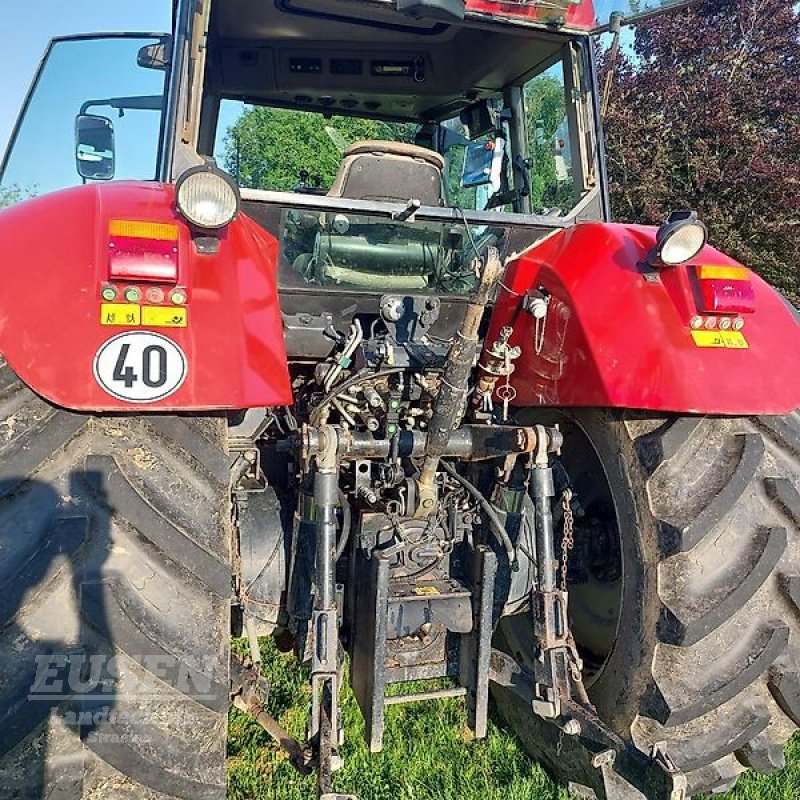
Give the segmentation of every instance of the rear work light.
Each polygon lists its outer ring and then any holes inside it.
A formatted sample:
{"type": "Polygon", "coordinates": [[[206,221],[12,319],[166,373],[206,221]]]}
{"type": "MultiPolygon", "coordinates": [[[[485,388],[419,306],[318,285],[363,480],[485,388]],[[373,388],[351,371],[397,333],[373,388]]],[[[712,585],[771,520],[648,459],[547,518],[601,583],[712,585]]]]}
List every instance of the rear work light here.
{"type": "Polygon", "coordinates": [[[238,215],[241,199],[238,187],[232,177],[218,169],[212,163],[190,168],[181,174],[176,183],[176,207],[180,214],[196,228],[207,230],[217,230],[230,224],[238,215]]]}
{"type": "Polygon", "coordinates": [[[730,266],[703,265],[695,268],[699,289],[698,307],[701,311],[709,313],[726,314],[751,313],[755,311],[755,294],[751,283],[749,270],[744,267],[730,266]]]}
{"type": "Polygon", "coordinates": [[[165,283],[178,283],[178,228],[177,224],[126,220],[111,220],[109,227],[109,278],[113,280],[128,280],[165,283]]]}
{"type": "Polygon", "coordinates": [[[699,220],[696,212],[690,210],[672,211],[667,221],[657,230],[656,244],[649,254],[647,260],[650,266],[657,269],[661,269],[689,262],[697,256],[706,244],[707,232],[705,225],[699,220]]]}

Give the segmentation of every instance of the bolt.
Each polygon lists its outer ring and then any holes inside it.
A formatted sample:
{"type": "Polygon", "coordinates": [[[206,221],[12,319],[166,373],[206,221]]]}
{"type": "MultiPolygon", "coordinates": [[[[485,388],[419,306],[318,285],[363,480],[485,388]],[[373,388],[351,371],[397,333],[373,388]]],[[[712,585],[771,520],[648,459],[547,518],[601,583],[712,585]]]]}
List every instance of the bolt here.
{"type": "Polygon", "coordinates": [[[426,509],[429,509],[433,507],[433,499],[431,498],[425,498],[422,502],[422,507],[426,509]]]}
{"type": "Polygon", "coordinates": [[[369,504],[374,504],[378,501],[378,497],[376,493],[368,487],[361,487],[358,491],[358,495],[362,498],[369,504]]]}
{"type": "Polygon", "coordinates": [[[363,388],[363,393],[370,407],[375,408],[379,408],[383,406],[383,401],[379,393],[373,388],[368,386],[363,388]]]}
{"type": "Polygon", "coordinates": [[[580,722],[576,719],[568,719],[564,724],[562,728],[564,734],[571,736],[576,736],[580,734],[581,730],[581,726],[580,722]]]}

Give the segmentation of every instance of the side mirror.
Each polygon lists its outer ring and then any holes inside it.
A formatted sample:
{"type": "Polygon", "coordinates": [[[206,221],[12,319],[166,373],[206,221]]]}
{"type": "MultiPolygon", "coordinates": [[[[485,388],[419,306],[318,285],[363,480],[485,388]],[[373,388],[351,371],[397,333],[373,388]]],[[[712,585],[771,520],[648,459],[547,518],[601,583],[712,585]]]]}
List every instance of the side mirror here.
{"type": "Polygon", "coordinates": [[[78,173],[83,179],[100,180],[109,180],[113,178],[115,173],[115,161],[114,128],[111,120],[102,116],[83,114],[76,118],[75,134],[76,142],[76,165],[78,173]]]}
{"type": "Polygon", "coordinates": [[[170,55],[168,45],[169,39],[160,42],[144,46],[138,51],[137,58],[137,66],[147,69],[153,69],[165,71],[169,69],[170,63],[170,55]]]}

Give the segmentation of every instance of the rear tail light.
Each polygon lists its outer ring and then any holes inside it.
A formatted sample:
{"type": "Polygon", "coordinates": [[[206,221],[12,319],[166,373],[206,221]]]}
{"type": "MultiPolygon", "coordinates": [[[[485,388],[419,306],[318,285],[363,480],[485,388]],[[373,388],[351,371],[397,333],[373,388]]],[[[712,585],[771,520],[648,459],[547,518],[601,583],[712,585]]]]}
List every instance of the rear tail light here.
{"type": "Polygon", "coordinates": [[[149,282],[178,283],[178,225],[169,223],[144,222],[124,220],[112,220],[109,227],[109,278],[115,280],[128,280],[149,282]]]}
{"type": "Polygon", "coordinates": [[[698,306],[700,311],[708,313],[728,314],[751,313],[755,311],[755,294],[751,283],[749,270],[743,267],[731,266],[704,265],[696,268],[699,291],[698,306]]]}

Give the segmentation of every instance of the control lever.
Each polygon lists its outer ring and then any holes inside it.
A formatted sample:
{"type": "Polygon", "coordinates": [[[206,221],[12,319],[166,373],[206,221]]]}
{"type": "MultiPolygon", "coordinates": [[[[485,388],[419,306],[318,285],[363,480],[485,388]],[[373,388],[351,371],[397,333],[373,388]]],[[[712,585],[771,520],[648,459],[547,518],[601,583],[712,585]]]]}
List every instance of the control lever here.
{"type": "Polygon", "coordinates": [[[312,175],[307,169],[301,169],[298,174],[299,183],[294,188],[294,192],[305,194],[316,194],[318,195],[324,193],[321,187],[322,181],[321,175],[316,174],[312,175]]]}
{"type": "Polygon", "coordinates": [[[410,220],[413,221],[413,217],[419,209],[421,205],[421,200],[414,198],[408,200],[404,209],[398,212],[392,212],[391,218],[395,221],[401,222],[410,220]]]}

